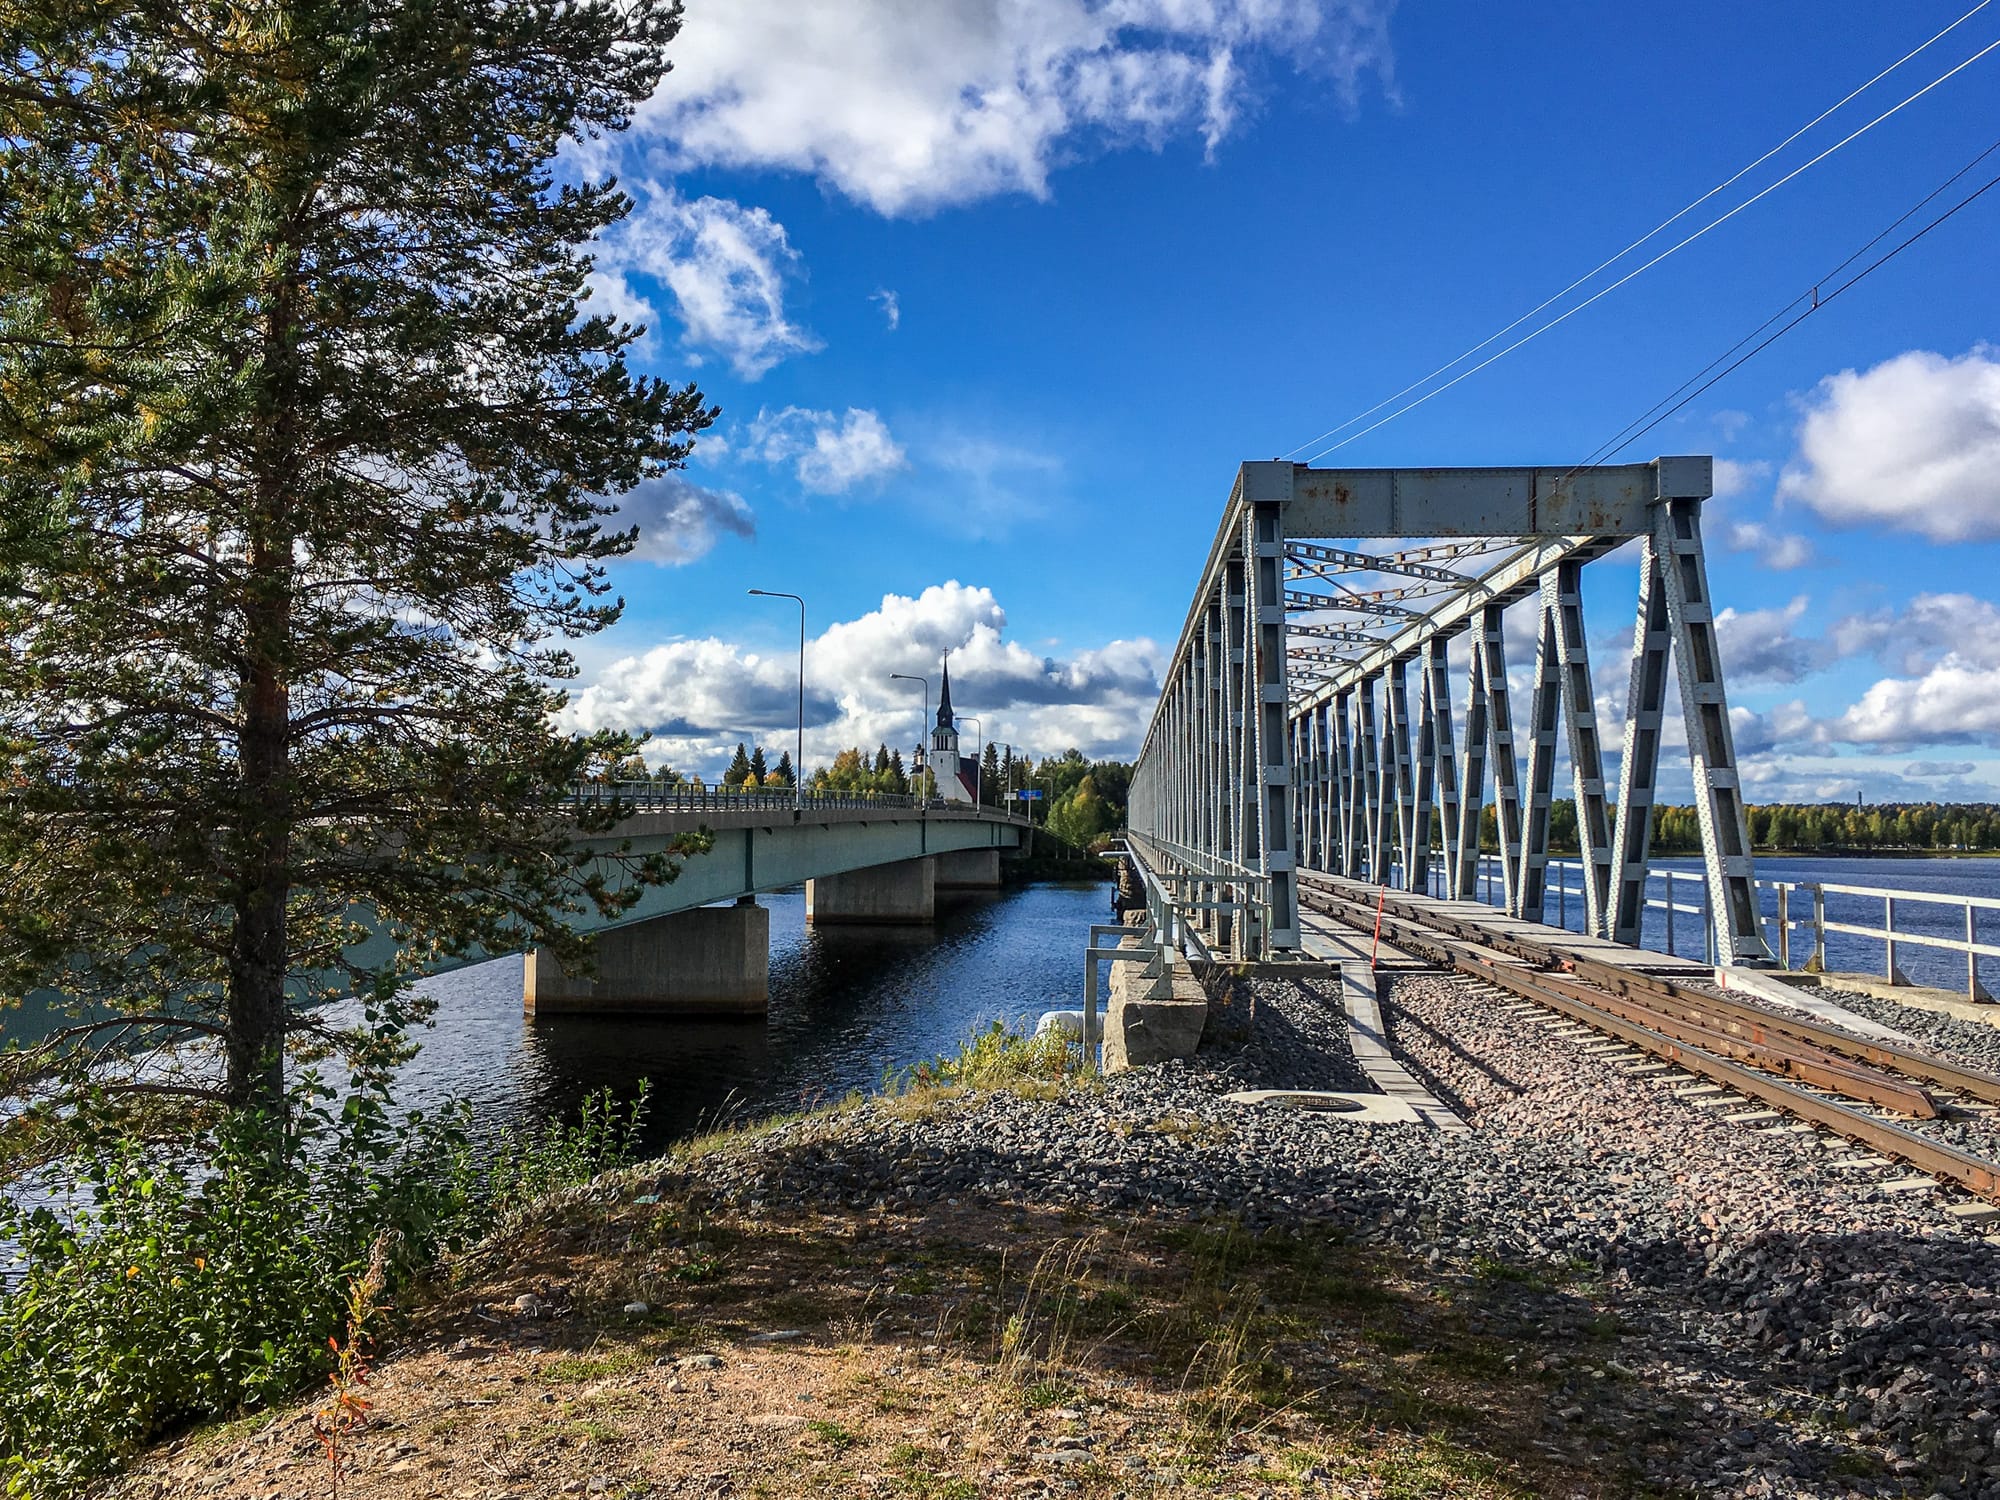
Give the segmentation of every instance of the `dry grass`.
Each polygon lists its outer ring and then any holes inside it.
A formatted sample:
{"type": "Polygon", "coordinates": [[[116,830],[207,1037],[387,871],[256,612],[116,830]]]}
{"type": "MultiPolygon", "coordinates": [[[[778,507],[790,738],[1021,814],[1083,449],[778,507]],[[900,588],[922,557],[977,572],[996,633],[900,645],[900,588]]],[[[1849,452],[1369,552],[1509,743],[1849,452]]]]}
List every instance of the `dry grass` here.
{"type": "MultiPolygon", "coordinates": [[[[1052,1484],[1090,1500],[1181,1484],[1208,1495],[1353,1494],[1397,1499],[1632,1494],[1623,1461],[1593,1450],[1623,1419],[1614,1402],[1582,1424],[1545,1424],[1554,1391],[1513,1371],[1573,1339],[1504,1343],[1486,1328],[1547,1323],[1562,1298],[1582,1325],[1597,1313],[1571,1292],[1490,1275],[1447,1276],[1310,1231],[1252,1236],[1235,1227],[1132,1216],[1089,1223],[1019,1205],[939,1206],[921,1215],[872,1212],[749,1217],[681,1196],[654,1200],[654,1181],[626,1173],[620,1203],[567,1198],[472,1257],[378,1368],[372,1425],[351,1442],[346,1494],[390,1497],[547,1495],[602,1479],[607,1494],[871,1495],[951,1500],[1052,1484]],[[557,1316],[527,1321],[511,1311],[524,1290],[548,1299],[557,1316]]],[[[211,1500],[325,1492],[301,1409],[197,1436],[149,1455],[113,1493],[176,1498],[198,1478],[211,1500]]],[[[752,1134],[739,1130],[690,1148],[703,1153],[740,1149],[752,1134]]],[[[940,1079],[922,1087],[941,1108],[966,1084],[940,1079]]]]}

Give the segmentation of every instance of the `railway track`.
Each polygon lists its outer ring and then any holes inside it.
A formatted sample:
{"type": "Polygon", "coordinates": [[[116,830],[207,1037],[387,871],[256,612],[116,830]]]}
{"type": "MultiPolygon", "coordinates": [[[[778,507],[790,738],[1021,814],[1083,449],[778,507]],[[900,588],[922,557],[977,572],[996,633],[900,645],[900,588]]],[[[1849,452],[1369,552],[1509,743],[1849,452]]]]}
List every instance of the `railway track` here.
{"type": "Polygon", "coordinates": [[[1638,972],[1401,898],[1394,892],[1332,881],[1311,871],[1299,872],[1300,898],[1307,908],[1364,930],[1378,930],[1384,941],[1606,1035],[1751,1099],[2000,1205],[2000,1161],[1975,1154],[1896,1120],[1936,1121],[1945,1114],[1982,1113],[2000,1102],[2000,1076],[1958,1066],[1929,1054],[1856,1036],[1829,1025],[1719,996],[1672,979],[1638,972]]]}

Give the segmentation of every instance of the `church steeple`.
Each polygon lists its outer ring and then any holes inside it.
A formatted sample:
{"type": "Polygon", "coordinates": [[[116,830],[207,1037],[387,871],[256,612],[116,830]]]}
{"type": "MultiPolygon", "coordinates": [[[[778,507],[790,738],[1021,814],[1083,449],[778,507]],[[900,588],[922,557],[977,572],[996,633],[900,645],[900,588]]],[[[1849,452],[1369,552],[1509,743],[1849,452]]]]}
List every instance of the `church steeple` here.
{"type": "Polygon", "coordinates": [[[943,656],[942,682],[935,727],[939,729],[955,729],[955,723],[951,704],[948,657],[948,651],[943,656]]]}

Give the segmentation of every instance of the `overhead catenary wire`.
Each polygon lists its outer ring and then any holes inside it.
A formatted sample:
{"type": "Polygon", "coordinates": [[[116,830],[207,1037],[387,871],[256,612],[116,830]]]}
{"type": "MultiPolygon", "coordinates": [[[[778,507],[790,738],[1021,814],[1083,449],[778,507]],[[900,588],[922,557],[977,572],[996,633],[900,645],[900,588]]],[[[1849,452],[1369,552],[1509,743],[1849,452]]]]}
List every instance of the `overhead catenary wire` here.
{"type": "Polygon", "coordinates": [[[1991,4],[1993,0],[1979,0],[1972,8],[1841,98],[1752,161],[1526,312],[1441,366],[1380,401],[1282,455],[1287,458],[1332,437],[1457,366],[1557,302],[1774,157],[1865,92],[1929,48],[1991,4]]]}
{"type": "MultiPolygon", "coordinates": [[[[1688,246],[1699,240],[1933,91],[1949,80],[2000,48],[2000,37],[1996,39],[1765,187],[1589,296],[1564,310],[1482,360],[1356,431],[1310,453],[1303,461],[1311,463],[1375,431],[1485,369],[1609,295],[1688,246]]],[[[1531,312],[1424,379],[1405,388],[1399,396],[1418,389],[1474,352],[1487,346],[1533,316],[1531,312]]],[[[1391,397],[1322,436],[1328,436],[1399,399],[1391,397]]],[[[1543,310],[1566,294],[1560,292],[1543,303],[1536,311],[1543,310]]],[[[1572,290],[1598,272],[1594,270],[1567,289],[1572,290]]],[[[1643,243],[1657,234],[1656,230],[1636,243],[1643,243]]],[[[1628,248],[1606,265],[1630,253],[1628,248]]],[[[1310,443],[1290,451],[1295,455],[1310,443]]]]}
{"type": "Polygon", "coordinates": [[[2000,175],[1994,175],[1843,282],[1832,280],[2000,149],[2000,141],[1995,141],[1816,282],[1614,435],[1563,478],[1600,463],[1645,435],[1816,313],[2000,184],[2000,175]],[[1776,324],[1780,326],[1735,358],[1731,358],[1776,324]]]}

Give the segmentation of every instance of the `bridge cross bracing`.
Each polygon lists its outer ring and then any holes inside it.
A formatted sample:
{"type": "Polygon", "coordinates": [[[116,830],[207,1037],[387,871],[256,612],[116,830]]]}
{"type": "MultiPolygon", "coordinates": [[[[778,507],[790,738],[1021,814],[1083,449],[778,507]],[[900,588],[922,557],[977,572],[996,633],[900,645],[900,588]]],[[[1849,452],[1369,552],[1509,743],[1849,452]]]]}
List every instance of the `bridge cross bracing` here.
{"type": "Polygon", "coordinates": [[[1712,458],[1686,456],[1594,468],[1317,469],[1281,461],[1242,464],[1168,669],[1134,774],[1130,840],[1178,909],[1178,923],[1213,951],[1240,957],[1277,956],[1301,947],[1295,875],[1301,865],[1419,892],[1430,886],[1435,842],[1447,896],[1472,898],[1489,777],[1509,915],[1542,921],[1558,753],[1567,758],[1585,873],[1585,930],[1633,946],[1639,941],[1671,661],[1677,675],[1709,897],[1720,957],[1738,963],[1769,958],[1757,913],[1751,854],[1701,536],[1701,505],[1712,492],[1712,458]],[[1580,586],[1584,566],[1636,541],[1639,583],[1616,787],[1607,782],[1580,586]],[[1537,636],[1526,719],[1514,713],[1503,612],[1532,600],[1537,636]],[[1463,708],[1452,710],[1452,642],[1464,637],[1463,708]]]}

